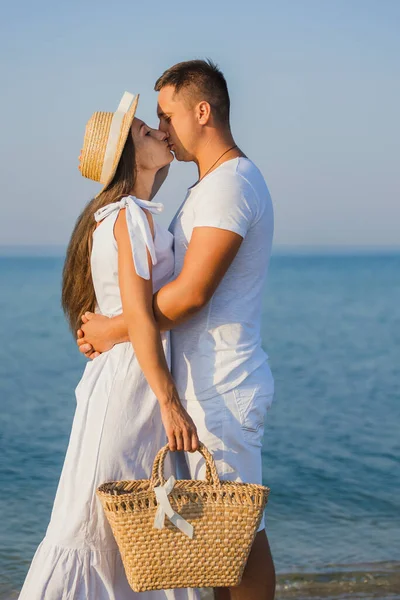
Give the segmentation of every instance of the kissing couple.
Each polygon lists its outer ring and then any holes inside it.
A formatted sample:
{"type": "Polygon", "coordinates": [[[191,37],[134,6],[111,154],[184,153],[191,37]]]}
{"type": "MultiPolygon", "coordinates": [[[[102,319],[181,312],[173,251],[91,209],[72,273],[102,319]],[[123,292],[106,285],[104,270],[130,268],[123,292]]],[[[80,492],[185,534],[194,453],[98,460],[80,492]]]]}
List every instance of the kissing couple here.
{"type": "MultiPolygon", "coordinates": [[[[169,471],[194,479],[205,479],[205,464],[198,450],[200,440],[212,452],[220,479],[262,484],[262,442],[266,413],[273,399],[274,381],[260,340],[263,291],[270,259],[273,233],[273,210],[270,195],[261,172],[235,143],[230,126],[230,100],[224,75],[212,61],[193,60],[170,67],[157,81],[159,128],[153,129],[136,116],[138,97],[125,93],[115,113],[95,112],[87,124],[80,159],[81,175],[103,184],[100,193],[85,206],[72,232],[63,269],[62,305],[81,352],[90,358],[76,390],[76,408],[69,443],[47,531],[34,556],[19,600],[162,600],[192,600],[200,598],[200,590],[189,588],[135,593],[128,584],[114,537],[95,491],[103,481],[150,478],[155,455],[168,442],[169,471]],[[153,199],[164,182],[174,157],[181,162],[196,162],[199,178],[189,189],[168,230],[156,222],[163,205],[153,199]]],[[[274,566],[262,518],[239,587],[214,589],[217,600],[273,600],[275,587],[274,566]]]]}

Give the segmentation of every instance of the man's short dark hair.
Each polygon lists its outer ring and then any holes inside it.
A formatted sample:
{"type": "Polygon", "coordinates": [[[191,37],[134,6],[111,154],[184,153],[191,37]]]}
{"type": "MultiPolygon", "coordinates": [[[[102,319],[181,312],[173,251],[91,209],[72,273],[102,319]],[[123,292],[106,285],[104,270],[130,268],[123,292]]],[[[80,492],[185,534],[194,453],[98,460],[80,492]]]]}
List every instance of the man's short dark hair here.
{"type": "Polygon", "coordinates": [[[214,115],[221,124],[229,125],[230,101],[226,80],[220,69],[210,59],[205,60],[194,60],[179,63],[166,70],[156,82],[154,90],[159,91],[164,87],[169,85],[174,87],[176,92],[183,90],[187,90],[188,94],[198,101],[205,100],[211,105],[214,115]]]}

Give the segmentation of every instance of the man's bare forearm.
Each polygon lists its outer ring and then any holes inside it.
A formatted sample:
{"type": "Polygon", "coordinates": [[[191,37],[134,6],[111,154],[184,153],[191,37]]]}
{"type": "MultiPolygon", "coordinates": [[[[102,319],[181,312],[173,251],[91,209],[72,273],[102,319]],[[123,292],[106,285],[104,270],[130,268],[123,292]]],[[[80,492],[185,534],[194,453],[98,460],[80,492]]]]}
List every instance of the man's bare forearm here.
{"type": "Polygon", "coordinates": [[[107,336],[115,344],[126,342],[130,342],[130,339],[127,326],[124,319],[124,315],[120,313],[120,315],[110,318],[109,329],[107,336]]]}
{"type": "MultiPolygon", "coordinates": [[[[188,319],[201,309],[203,305],[203,299],[199,297],[196,298],[190,291],[181,289],[178,280],[174,280],[163,287],[153,296],[153,307],[156,320],[159,327],[160,331],[165,331],[170,330],[188,319]]],[[[123,314],[110,318],[108,337],[115,344],[130,341],[128,330],[123,314]]]]}
{"type": "Polygon", "coordinates": [[[195,285],[188,286],[182,283],[178,278],[167,284],[158,291],[153,297],[153,308],[157,324],[162,332],[173,329],[193,316],[206,304],[207,300],[199,291],[195,293],[195,285]]]}

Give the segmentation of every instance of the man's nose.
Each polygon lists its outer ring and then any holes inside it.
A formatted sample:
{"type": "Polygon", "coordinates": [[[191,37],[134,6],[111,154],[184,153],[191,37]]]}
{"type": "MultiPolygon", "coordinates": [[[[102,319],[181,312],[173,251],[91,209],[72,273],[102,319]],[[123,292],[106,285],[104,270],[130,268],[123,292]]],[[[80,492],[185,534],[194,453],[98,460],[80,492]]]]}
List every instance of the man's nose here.
{"type": "Polygon", "coordinates": [[[158,131],[159,131],[166,135],[167,138],[169,135],[167,129],[167,125],[160,120],[158,131]]]}
{"type": "Polygon", "coordinates": [[[158,129],[157,131],[156,129],[157,136],[160,141],[164,141],[168,139],[169,135],[168,132],[164,131],[160,129],[158,129]]]}

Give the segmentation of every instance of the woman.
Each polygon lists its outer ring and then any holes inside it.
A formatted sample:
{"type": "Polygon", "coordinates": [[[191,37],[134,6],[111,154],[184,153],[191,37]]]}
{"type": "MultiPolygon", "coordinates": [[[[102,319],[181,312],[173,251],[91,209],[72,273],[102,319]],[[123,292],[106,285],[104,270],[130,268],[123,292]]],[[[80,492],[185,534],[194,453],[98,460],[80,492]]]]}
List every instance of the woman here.
{"type": "Polygon", "coordinates": [[[144,600],[192,600],[198,598],[198,590],[184,589],[135,593],[128,585],[117,546],[95,490],[103,481],[149,478],[156,453],[164,444],[179,435],[191,439],[193,449],[198,448],[197,432],[192,420],[180,403],[168,366],[168,334],[159,332],[152,310],[152,295],[172,277],[174,263],[171,234],[153,221],[152,214],[162,211],[163,206],[149,201],[162,181],[155,176],[173,160],[165,134],[150,128],[135,116],[138,98],[126,93],[116,113],[95,113],[87,124],[80,166],[82,175],[103,183],[103,191],[87,205],[78,219],[68,247],[63,274],[62,304],[72,330],[77,331],[82,313],[91,310],[110,316],[123,312],[128,326],[131,343],[120,344],[88,364],[76,389],[77,406],[65,460],[47,532],[36,552],[19,598],[25,600],[126,600],[139,597],[144,600]]]}

